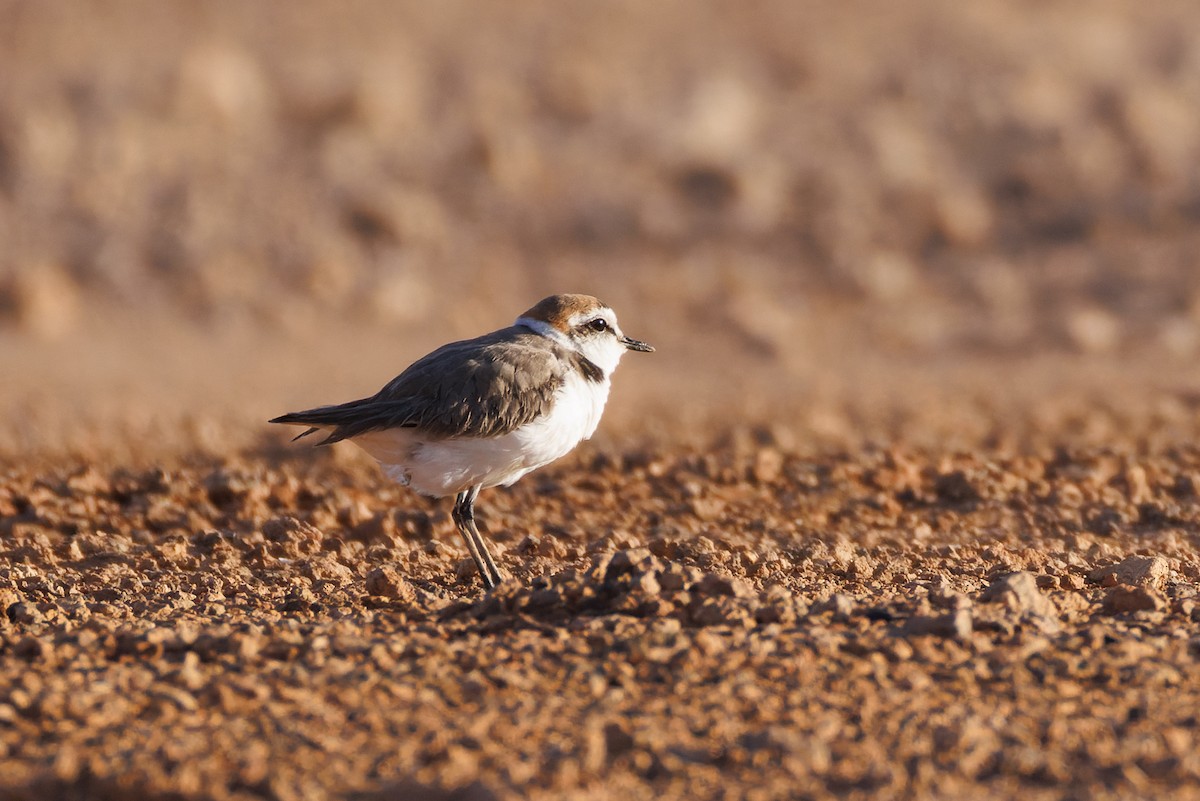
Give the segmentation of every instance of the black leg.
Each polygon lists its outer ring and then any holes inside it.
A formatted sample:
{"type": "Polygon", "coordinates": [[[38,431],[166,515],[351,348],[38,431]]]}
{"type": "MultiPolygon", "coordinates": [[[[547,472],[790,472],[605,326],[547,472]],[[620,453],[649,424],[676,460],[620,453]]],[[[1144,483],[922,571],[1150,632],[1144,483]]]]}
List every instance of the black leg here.
{"type": "Polygon", "coordinates": [[[478,491],[467,490],[458,494],[452,512],[452,516],[457,527],[479,572],[486,589],[493,589],[496,583],[489,572],[488,566],[484,561],[472,532],[474,526],[472,505],[473,497],[478,491]]]}
{"type": "Polygon", "coordinates": [[[473,506],[481,487],[477,485],[471,488],[459,496],[462,500],[458,510],[463,523],[468,530],[474,541],[475,550],[479,553],[482,561],[481,573],[486,569],[485,582],[489,589],[494,588],[503,578],[491,555],[474,519],[473,506]]]}

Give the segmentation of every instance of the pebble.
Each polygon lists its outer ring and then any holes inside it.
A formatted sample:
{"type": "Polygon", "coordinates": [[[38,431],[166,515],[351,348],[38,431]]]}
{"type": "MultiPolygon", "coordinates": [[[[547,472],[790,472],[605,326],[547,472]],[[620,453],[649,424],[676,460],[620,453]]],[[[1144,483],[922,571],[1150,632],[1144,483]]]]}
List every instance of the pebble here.
{"type": "Polygon", "coordinates": [[[1118,563],[1098,569],[1089,574],[1089,581],[1107,586],[1119,583],[1130,585],[1148,585],[1160,588],[1169,572],[1169,565],[1166,559],[1159,556],[1144,556],[1136,555],[1129,557],[1118,563]],[[1116,581],[1109,581],[1110,577],[1116,581]]]}
{"type": "Polygon", "coordinates": [[[811,612],[815,614],[832,613],[835,620],[843,621],[847,620],[854,614],[857,607],[854,599],[843,593],[835,593],[827,599],[812,606],[811,612]]]}
{"type": "Polygon", "coordinates": [[[1040,591],[1036,575],[1023,571],[1018,571],[1000,576],[993,580],[980,596],[980,601],[984,603],[1001,603],[1014,612],[1042,616],[1053,616],[1057,614],[1057,609],[1053,601],[1040,591]]]}
{"type": "Polygon", "coordinates": [[[700,581],[693,585],[693,591],[703,595],[715,595],[739,598],[744,598],[751,595],[751,591],[748,585],[741,580],[710,573],[705,575],[700,581]]]}
{"type": "Polygon", "coordinates": [[[1160,611],[1166,608],[1167,604],[1166,598],[1159,592],[1148,587],[1140,586],[1117,585],[1110,589],[1104,598],[1101,608],[1102,613],[1109,615],[1118,615],[1144,611],[1160,611]]]}
{"type": "Polygon", "coordinates": [[[416,601],[417,595],[415,588],[406,580],[395,566],[385,565],[371,570],[365,578],[365,587],[367,594],[412,603],[416,601]]]}
{"type": "Polygon", "coordinates": [[[964,641],[970,639],[973,629],[973,623],[971,613],[965,609],[960,609],[943,615],[931,616],[920,615],[909,618],[902,628],[902,633],[906,636],[919,636],[930,635],[964,641]]]}

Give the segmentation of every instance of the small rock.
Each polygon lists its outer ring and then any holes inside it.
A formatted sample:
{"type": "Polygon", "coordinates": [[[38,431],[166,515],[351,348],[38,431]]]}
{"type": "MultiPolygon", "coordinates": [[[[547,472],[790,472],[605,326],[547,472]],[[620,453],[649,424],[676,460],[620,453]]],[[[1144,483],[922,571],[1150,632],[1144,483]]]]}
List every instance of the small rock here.
{"type": "Polygon", "coordinates": [[[604,728],[605,747],[609,760],[629,751],[634,745],[634,739],[622,724],[615,722],[610,722],[604,728]]]}
{"type": "Polygon", "coordinates": [[[162,687],[149,692],[150,697],[169,705],[173,705],[182,711],[193,712],[199,708],[199,703],[193,694],[181,688],[175,687],[162,687]]]}
{"type": "Polygon", "coordinates": [[[50,643],[43,639],[31,636],[26,636],[13,645],[13,653],[20,658],[30,661],[38,661],[46,659],[52,652],[52,647],[50,643]]]}
{"type": "Polygon", "coordinates": [[[698,519],[705,522],[712,522],[717,520],[724,513],[725,507],[725,503],[721,500],[717,498],[696,498],[688,501],[688,510],[698,519]]]}
{"type": "Polygon", "coordinates": [[[853,599],[842,593],[835,593],[825,600],[814,604],[811,611],[816,614],[832,611],[834,620],[845,620],[851,617],[855,611],[856,605],[853,599]]]}
{"type": "Polygon", "coordinates": [[[1169,564],[1165,558],[1158,556],[1130,556],[1119,563],[1098,569],[1089,574],[1089,581],[1107,586],[1104,581],[1111,576],[1119,583],[1134,586],[1148,585],[1159,587],[1169,572],[1169,564]]]}
{"type": "Polygon", "coordinates": [[[603,581],[608,571],[613,555],[610,553],[600,553],[595,556],[587,571],[587,577],[594,581],[603,581]]]}
{"type": "Polygon", "coordinates": [[[1153,589],[1142,586],[1117,585],[1111,589],[1105,597],[1101,609],[1102,614],[1113,615],[1131,613],[1141,611],[1159,611],[1166,608],[1167,602],[1162,594],[1153,589]]]}
{"type": "Polygon", "coordinates": [[[1121,335],[1120,322],[1116,316],[1104,309],[1093,307],[1085,307],[1072,310],[1067,314],[1065,324],[1066,334],[1079,351],[1091,353],[1102,353],[1112,351],[1120,341],[1121,335]]]}
{"type": "Polygon", "coordinates": [[[11,605],[7,610],[7,614],[10,620],[17,624],[26,625],[31,625],[39,623],[44,620],[44,614],[34,605],[27,602],[22,602],[11,605]]]}
{"type": "Polygon", "coordinates": [[[176,675],[179,680],[187,690],[194,692],[198,691],[206,685],[206,677],[200,669],[200,661],[198,656],[194,651],[190,651],[185,654],[184,661],[176,675]]]}
{"type": "Polygon", "coordinates": [[[69,476],[65,483],[72,492],[79,495],[94,495],[108,492],[110,488],[108,479],[93,466],[88,466],[77,469],[69,476]]]}
{"type": "MultiPolygon", "coordinates": [[[[283,542],[301,539],[313,539],[320,540],[323,536],[317,528],[310,524],[290,516],[281,516],[266,521],[262,527],[263,537],[274,542],[283,542]]],[[[218,487],[220,492],[224,492],[231,486],[238,486],[222,483],[209,486],[210,495],[214,486],[218,487]]],[[[219,493],[218,497],[225,497],[219,493]]]]}
{"type": "Polygon", "coordinates": [[[473,559],[468,557],[459,560],[455,566],[455,577],[457,582],[462,583],[469,582],[474,576],[478,575],[478,569],[473,559]]]}
{"type": "Polygon", "coordinates": [[[305,561],[302,565],[303,571],[309,578],[315,581],[326,581],[338,585],[349,583],[355,578],[354,571],[327,554],[305,561]]]}
{"type": "Polygon", "coordinates": [[[755,620],[759,625],[780,624],[789,624],[795,621],[796,613],[794,606],[785,602],[774,602],[755,608],[755,620]]]}
{"type": "Polygon", "coordinates": [[[724,639],[718,635],[708,631],[702,630],[695,635],[693,642],[697,649],[706,656],[712,656],[726,651],[726,643],[724,639]]]}
{"type": "Polygon", "coordinates": [[[693,587],[694,591],[703,596],[747,597],[751,594],[748,586],[743,581],[729,577],[708,573],[693,587]]]}
{"type": "Polygon", "coordinates": [[[931,635],[950,639],[965,640],[971,637],[974,629],[971,613],[964,608],[947,614],[935,616],[918,615],[908,619],[902,630],[902,634],[909,636],[920,636],[931,635]]]}
{"type": "Polygon", "coordinates": [[[761,448],[756,452],[752,469],[752,476],[756,482],[765,484],[775,482],[780,478],[784,464],[784,458],[781,452],[774,448],[761,448]]]}
{"type": "Polygon", "coordinates": [[[58,746],[52,769],[55,777],[64,782],[72,782],[78,779],[84,761],[78,749],[65,744],[58,746]]]}
{"type": "Polygon", "coordinates": [[[374,569],[366,576],[365,583],[366,590],[369,595],[390,598],[410,603],[415,602],[417,597],[415,588],[404,578],[394,566],[386,565],[374,569]]]}
{"type": "Polygon", "coordinates": [[[966,503],[980,500],[981,495],[965,472],[961,470],[954,471],[938,475],[934,483],[934,490],[940,500],[950,503],[966,503]]]}
{"type": "Polygon", "coordinates": [[[11,618],[11,612],[7,611],[16,604],[22,601],[22,595],[14,589],[9,587],[0,587],[0,613],[7,613],[11,618]]]}
{"type": "Polygon", "coordinates": [[[1036,577],[1031,573],[1024,571],[1018,571],[997,577],[984,591],[980,599],[984,603],[1002,602],[1011,610],[1019,613],[1048,616],[1057,615],[1057,609],[1053,601],[1039,590],[1036,577]]]}
{"type": "MultiPolygon", "coordinates": [[[[204,480],[204,487],[209,501],[219,508],[241,500],[250,493],[250,483],[242,476],[223,469],[217,469],[204,480]]],[[[264,525],[264,535],[267,529],[264,525]]]]}
{"type": "Polygon", "coordinates": [[[1126,469],[1124,477],[1128,489],[1130,501],[1135,505],[1149,502],[1154,496],[1145,469],[1140,465],[1133,464],[1126,469]]]}
{"type": "Polygon", "coordinates": [[[656,567],[653,563],[657,561],[646,548],[634,548],[616,551],[608,562],[605,579],[610,582],[619,576],[633,572],[640,567],[656,567]]]}
{"type": "Polygon", "coordinates": [[[663,537],[657,537],[648,542],[648,547],[652,554],[662,559],[667,560],[674,558],[678,551],[678,545],[674,540],[663,537]]]}
{"type": "Polygon", "coordinates": [[[699,626],[719,625],[731,622],[731,610],[719,601],[711,598],[707,599],[697,596],[689,606],[688,610],[689,618],[694,625],[699,626]]]}
{"type": "Polygon", "coordinates": [[[258,656],[264,645],[266,638],[257,632],[253,631],[246,633],[236,640],[235,651],[240,658],[246,660],[253,659],[258,656]]]}
{"type": "Polygon", "coordinates": [[[379,512],[351,527],[351,534],[354,539],[364,542],[387,541],[396,536],[397,528],[393,514],[389,512],[379,512]]]}
{"type": "Polygon", "coordinates": [[[1058,582],[1061,589],[1068,590],[1073,590],[1077,591],[1083,589],[1084,585],[1084,581],[1080,576],[1073,574],[1065,574],[1058,577],[1058,582]]]}
{"type": "Polygon", "coordinates": [[[550,588],[541,588],[530,593],[526,602],[526,607],[532,609],[540,609],[556,607],[562,603],[562,594],[558,589],[550,588]]]}
{"type": "Polygon", "coordinates": [[[679,565],[671,564],[658,572],[657,580],[662,590],[668,592],[677,592],[684,589],[686,585],[686,578],[683,569],[679,565]]]}
{"type": "Polygon", "coordinates": [[[632,582],[631,590],[646,598],[652,598],[658,596],[661,590],[661,586],[654,573],[649,571],[636,575],[632,582]]]}

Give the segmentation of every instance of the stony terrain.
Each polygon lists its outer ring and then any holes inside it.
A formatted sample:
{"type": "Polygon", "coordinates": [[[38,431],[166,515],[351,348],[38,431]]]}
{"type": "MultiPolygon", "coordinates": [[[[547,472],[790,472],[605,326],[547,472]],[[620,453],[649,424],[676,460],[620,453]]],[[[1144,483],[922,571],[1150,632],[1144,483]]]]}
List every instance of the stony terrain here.
{"type": "Polygon", "coordinates": [[[1199,556],[1200,451],[1065,450],[1038,456],[983,451],[958,455],[876,449],[819,457],[783,450],[761,431],[700,452],[650,451],[580,456],[507,492],[486,493],[482,516],[510,580],[486,596],[443,508],[413,503],[353,462],[245,459],[164,470],[9,472],[1,489],[0,772],[9,798],[148,798],[834,797],[1193,797],[1200,792],[1199,556]]]}
{"type": "Polygon", "coordinates": [[[1063,799],[1200,798],[1200,23],[1195,0],[810,2],[369,2],[116,1],[74,4],[0,0],[0,797],[34,801],[280,799],[1063,799]],[[598,436],[561,463],[480,498],[479,515],[511,580],[485,595],[443,505],[407,495],[350,445],[312,451],[264,423],[281,412],[367,395],[434,346],[503,326],[542,296],[565,290],[599,294],[656,353],[622,363],[598,436]]]}

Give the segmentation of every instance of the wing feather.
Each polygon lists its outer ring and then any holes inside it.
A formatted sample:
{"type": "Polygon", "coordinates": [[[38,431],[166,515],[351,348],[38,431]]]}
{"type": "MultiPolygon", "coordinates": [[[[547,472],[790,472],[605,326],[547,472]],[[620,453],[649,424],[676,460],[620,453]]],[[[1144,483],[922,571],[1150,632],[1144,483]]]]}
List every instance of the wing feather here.
{"type": "Polygon", "coordinates": [[[490,437],[507,433],[549,412],[574,355],[558,344],[526,329],[513,327],[474,339],[448,344],[423,357],[369,398],[287,414],[270,422],[306,425],[328,430],[326,438],[317,444],[327,444],[377,430],[413,426],[436,437],[490,437]]]}

